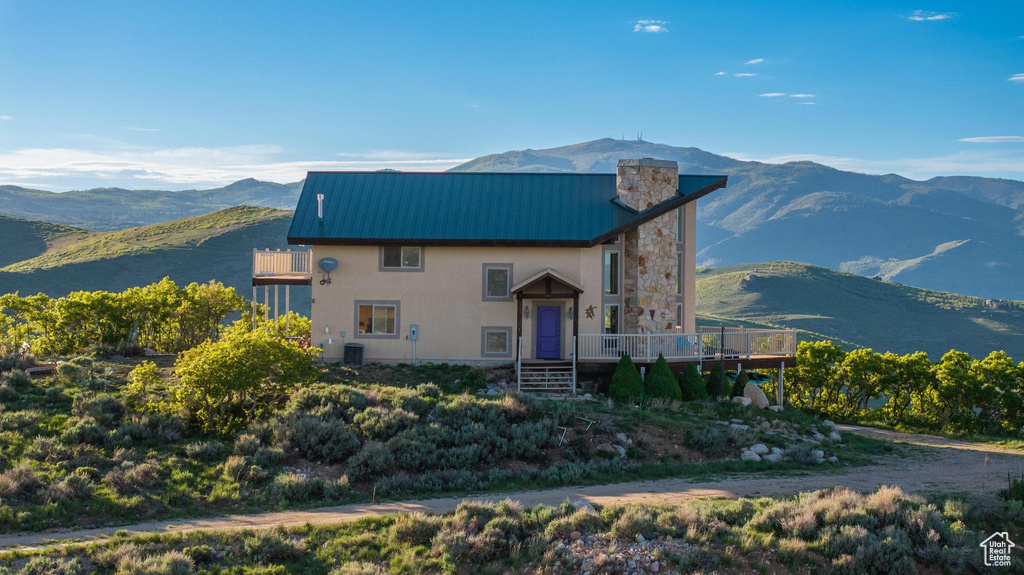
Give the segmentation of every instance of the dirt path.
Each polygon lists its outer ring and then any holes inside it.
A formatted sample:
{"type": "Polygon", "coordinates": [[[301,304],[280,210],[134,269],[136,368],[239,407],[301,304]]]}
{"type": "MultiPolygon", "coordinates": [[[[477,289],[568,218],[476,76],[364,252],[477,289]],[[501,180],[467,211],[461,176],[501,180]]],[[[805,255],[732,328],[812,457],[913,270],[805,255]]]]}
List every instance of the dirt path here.
{"type": "Polygon", "coordinates": [[[382,514],[408,512],[441,513],[451,511],[462,501],[492,501],[511,498],[529,507],[538,504],[557,504],[566,499],[583,499],[602,505],[622,503],[672,504],[698,498],[779,495],[843,485],[858,491],[873,490],[883,485],[898,485],[908,491],[983,491],[997,489],[1005,485],[1007,473],[1019,474],[1024,464],[1024,453],[1006,448],[924,435],[906,434],[880,429],[841,425],[839,430],[922,447],[921,454],[912,458],[888,457],[876,464],[844,470],[831,474],[812,474],[788,477],[747,477],[698,482],[681,479],[669,479],[580,487],[572,487],[462,498],[444,498],[373,505],[364,504],[336,506],[304,511],[290,511],[190,520],[145,522],[126,526],[0,536],[0,549],[19,547],[31,549],[78,540],[102,540],[121,530],[131,533],[176,532],[223,530],[285,526],[334,524],[382,514]]]}

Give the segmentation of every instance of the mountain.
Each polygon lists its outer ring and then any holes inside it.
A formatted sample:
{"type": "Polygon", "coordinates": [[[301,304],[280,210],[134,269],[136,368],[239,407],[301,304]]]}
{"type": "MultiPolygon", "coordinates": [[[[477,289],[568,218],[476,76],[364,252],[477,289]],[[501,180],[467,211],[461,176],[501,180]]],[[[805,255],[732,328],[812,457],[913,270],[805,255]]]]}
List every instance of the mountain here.
{"type": "Polygon", "coordinates": [[[94,230],[115,230],[152,224],[201,215],[236,206],[247,205],[292,210],[296,204],[303,183],[279,184],[249,178],[218,189],[180,191],[130,190],[115,188],[103,188],[59,193],[12,186],[0,186],[0,213],[21,218],[69,225],[94,230]]]}
{"type": "Polygon", "coordinates": [[[0,215],[0,238],[3,238],[3,248],[0,252],[0,267],[38,256],[49,250],[78,241],[90,235],[90,231],[63,225],[22,219],[0,215]]]}
{"type": "Polygon", "coordinates": [[[865,347],[902,354],[925,350],[934,360],[953,348],[981,357],[994,350],[1003,350],[1019,361],[1024,361],[1024,302],[1003,301],[996,304],[984,299],[905,286],[807,264],[788,262],[771,262],[699,270],[697,281],[697,306],[703,322],[718,325],[718,318],[727,318],[753,325],[794,328],[803,331],[801,339],[831,339],[847,347],[865,347]]]}
{"type": "Polygon", "coordinates": [[[677,147],[647,142],[606,139],[541,150],[514,151],[484,156],[454,168],[458,171],[614,172],[619,157],[646,157],[675,160],[683,173],[728,174],[729,187],[698,202],[698,261],[702,266],[729,266],[743,263],[778,260],[800,261],[936,290],[963,293],[982,297],[1024,299],[1024,182],[978,177],[938,177],[919,182],[896,175],[870,175],[839,170],[811,162],[792,162],[780,165],[736,160],[690,147],[677,147]]]}
{"type": "MultiPolygon", "coordinates": [[[[286,238],[292,212],[263,208],[240,206],[204,215],[153,225],[108,232],[91,232],[56,226],[63,235],[47,236],[56,238],[50,246],[41,250],[23,250],[29,257],[0,267],[0,294],[19,291],[23,294],[45,293],[51,296],[61,296],[75,290],[101,290],[120,291],[129,287],[145,285],[169,276],[179,284],[217,280],[236,288],[242,296],[251,297],[252,248],[287,249],[286,238]]],[[[50,224],[4,217],[0,222],[0,237],[8,237],[11,232],[28,229],[47,230],[50,224]]],[[[309,290],[293,290],[293,309],[309,313],[309,290]]]]}

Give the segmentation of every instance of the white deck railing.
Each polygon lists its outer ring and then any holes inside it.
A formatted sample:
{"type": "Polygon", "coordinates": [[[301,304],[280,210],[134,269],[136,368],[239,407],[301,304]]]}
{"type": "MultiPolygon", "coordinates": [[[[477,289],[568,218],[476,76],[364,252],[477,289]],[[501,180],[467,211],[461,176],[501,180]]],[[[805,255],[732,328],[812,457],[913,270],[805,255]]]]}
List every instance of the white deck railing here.
{"type": "Polygon", "coordinates": [[[253,277],[293,276],[312,277],[312,254],[311,250],[299,251],[261,250],[253,249],[253,277]]]}
{"type": "Polygon", "coordinates": [[[617,360],[623,355],[628,355],[635,361],[654,361],[660,353],[668,360],[704,360],[718,358],[734,358],[747,359],[761,357],[795,356],[796,352],[796,330],[724,328],[700,327],[696,333],[638,334],[584,334],[578,336],[578,359],[583,360],[617,360]]]}

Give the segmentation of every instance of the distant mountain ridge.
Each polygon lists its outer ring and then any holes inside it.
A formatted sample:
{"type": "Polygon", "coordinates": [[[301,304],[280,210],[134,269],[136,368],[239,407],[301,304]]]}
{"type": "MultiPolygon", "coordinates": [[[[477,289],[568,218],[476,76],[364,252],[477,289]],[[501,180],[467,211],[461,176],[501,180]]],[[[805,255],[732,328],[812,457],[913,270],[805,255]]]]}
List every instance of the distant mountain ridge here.
{"type": "MultiPolygon", "coordinates": [[[[989,298],[1024,299],[1024,181],[951,175],[917,182],[894,174],[872,175],[843,171],[807,161],[773,164],[737,160],[692,147],[678,147],[648,142],[604,139],[541,150],[521,150],[483,156],[453,169],[459,171],[519,172],[614,172],[618,158],[649,157],[678,161],[682,172],[728,174],[729,186],[699,202],[698,261],[702,266],[725,266],[776,260],[800,261],[910,285],[989,298]]],[[[0,214],[103,231],[128,228],[206,214],[237,205],[250,205],[293,210],[303,183],[280,184],[245,179],[222,188],[174,192],[109,188],[57,193],[0,185],[0,214]]]]}
{"type": "Polygon", "coordinates": [[[844,171],[806,161],[775,164],[741,161],[690,147],[677,147],[647,142],[606,139],[541,150],[512,151],[478,158],[452,169],[459,171],[495,171],[614,172],[619,157],[649,157],[677,161],[683,173],[721,173],[729,176],[728,188],[699,201],[698,260],[702,266],[726,266],[773,260],[799,261],[926,288],[991,298],[1024,299],[1024,196],[1024,181],[962,176],[933,178],[922,182],[895,175],[870,175],[844,171]]]}
{"type": "Polygon", "coordinates": [[[217,189],[174,191],[146,190],[130,190],[119,188],[100,188],[78,191],[52,192],[12,186],[0,186],[0,213],[20,218],[64,224],[92,230],[106,231],[148,225],[201,215],[232,207],[244,205],[294,210],[303,182],[281,184],[248,178],[217,189]]]}

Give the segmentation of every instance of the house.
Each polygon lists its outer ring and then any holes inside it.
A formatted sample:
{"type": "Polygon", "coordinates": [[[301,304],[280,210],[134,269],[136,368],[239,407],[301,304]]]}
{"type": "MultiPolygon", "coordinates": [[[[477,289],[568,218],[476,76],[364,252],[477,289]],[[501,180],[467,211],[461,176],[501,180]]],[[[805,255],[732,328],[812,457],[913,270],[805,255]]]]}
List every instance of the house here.
{"type": "Polygon", "coordinates": [[[787,330],[744,330],[696,327],[695,297],[697,200],[727,185],[726,175],[679,175],[676,162],[648,159],[619,160],[616,174],[548,173],[479,173],[309,172],[288,235],[289,244],[311,246],[310,252],[256,252],[254,262],[254,302],[258,285],[312,285],[312,344],[323,349],[325,360],[342,360],[346,344],[361,343],[365,361],[422,362],[516,363],[522,379],[553,387],[574,385],[579,364],[612,364],[627,353],[640,363],[653,361],[660,352],[671,361],[740,358],[747,360],[790,358],[795,352],[795,333],[787,330]]]}

